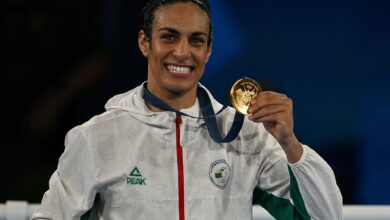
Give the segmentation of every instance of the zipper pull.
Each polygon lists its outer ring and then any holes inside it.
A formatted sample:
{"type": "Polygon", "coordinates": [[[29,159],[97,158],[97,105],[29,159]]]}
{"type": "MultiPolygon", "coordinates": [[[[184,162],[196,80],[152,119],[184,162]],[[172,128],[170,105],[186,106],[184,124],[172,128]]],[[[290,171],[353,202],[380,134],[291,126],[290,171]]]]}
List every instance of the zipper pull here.
{"type": "Polygon", "coordinates": [[[181,115],[177,114],[176,115],[176,125],[178,125],[182,123],[182,120],[181,115]]]}

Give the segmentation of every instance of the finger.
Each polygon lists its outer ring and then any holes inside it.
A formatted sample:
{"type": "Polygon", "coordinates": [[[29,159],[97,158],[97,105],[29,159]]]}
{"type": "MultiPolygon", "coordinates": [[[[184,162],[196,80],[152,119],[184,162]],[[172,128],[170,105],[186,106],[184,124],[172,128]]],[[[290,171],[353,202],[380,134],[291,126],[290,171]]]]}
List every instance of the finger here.
{"type": "Polygon", "coordinates": [[[272,114],[271,114],[256,118],[257,119],[252,120],[253,122],[258,123],[271,123],[286,124],[285,119],[286,118],[284,113],[280,112],[272,114]]]}
{"type": "Polygon", "coordinates": [[[257,101],[255,100],[262,99],[267,99],[280,98],[284,99],[282,98],[288,98],[287,95],[284,94],[271,91],[264,91],[266,92],[262,92],[258,94],[255,98],[253,98],[250,104],[255,104],[253,103],[257,101]]]}
{"type": "Polygon", "coordinates": [[[261,103],[270,103],[279,101],[288,99],[289,98],[285,95],[280,93],[270,92],[263,92],[261,93],[260,93],[250,101],[250,105],[255,105],[255,104],[260,102],[261,103]]]}
{"type": "Polygon", "coordinates": [[[256,112],[260,109],[264,108],[268,106],[274,105],[275,106],[279,105],[284,106],[287,108],[291,108],[292,110],[292,100],[290,99],[286,96],[274,96],[265,98],[260,97],[255,99],[249,107],[247,112],[250,114],[252,114],[256,112]]]}
{"type": "Polygon", "coordinates": [[[271,115],[268,115],[254,119],[253,122],[260,123],[274,122],[276,121],[276,117],[278,117],[274,114],[269,114],[271,115]]]}
{"type": "Polygon", "coordinates": [[[262,117],[274,114],[281,112],[285,112],[288,110],[288,106],[287,105],[283,105],[277,104],[279,105],[269,105],[256,110],[257,111],[253,111],[251,115],[249,115],[248,119],[251,120],[255,120],[262,117]]]}

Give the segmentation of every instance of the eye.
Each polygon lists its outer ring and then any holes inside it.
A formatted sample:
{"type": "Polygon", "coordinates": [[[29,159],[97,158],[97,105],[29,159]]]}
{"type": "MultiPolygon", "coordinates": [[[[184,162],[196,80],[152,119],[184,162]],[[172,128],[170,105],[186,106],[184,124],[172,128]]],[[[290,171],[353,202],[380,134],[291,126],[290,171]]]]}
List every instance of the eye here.
{"type": "Polygon", "coordinates": [[[201,45],[206,41],[202,38],[200,37],[195,37],[191,38],[191,43],[195,45],[201,45]]]}
{"type": "Polygon", "coordinates": [[[176,37],[172,34],[165,34],[161,36],[162,39],[168,41],[172,41],[176,39],[176,37]]]}

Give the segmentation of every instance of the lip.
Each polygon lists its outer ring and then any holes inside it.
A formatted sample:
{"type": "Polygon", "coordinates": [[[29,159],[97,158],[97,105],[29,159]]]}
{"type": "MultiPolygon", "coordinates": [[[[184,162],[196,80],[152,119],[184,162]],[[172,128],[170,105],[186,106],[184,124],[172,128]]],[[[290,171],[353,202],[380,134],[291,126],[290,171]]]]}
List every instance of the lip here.
{"type": "Polygon", "coordinates": [[[168,63],[164,65],[165,68],[169,74],[170,75],[176,78],[188,78],[190,76],[194,69],[194,67],[190,65],[174,64],[172,63],[168,63]],[[187,68],[190,70],[187,72],[180,72],[180,70],[179,70],[175,72],[172,71],[172,68],[181,68],[181,71],[185,71],[186,67],[187,68]]]}

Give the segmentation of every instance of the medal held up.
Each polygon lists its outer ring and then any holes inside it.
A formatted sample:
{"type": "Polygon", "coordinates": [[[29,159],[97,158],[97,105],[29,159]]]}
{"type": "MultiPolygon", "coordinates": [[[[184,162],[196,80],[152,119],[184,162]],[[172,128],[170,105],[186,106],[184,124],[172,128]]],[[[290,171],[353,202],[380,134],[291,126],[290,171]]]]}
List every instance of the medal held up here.
{"type": "Polygon", "coordinates": [[[230,97],[232,106],[236,109],[236,111],[244,115],[247,114],[247,109],[248,111],[250,101],[259,94],[262,90],[261,86],[254,80],[246,77],[235,82],[230,91],[230,97]]]}

